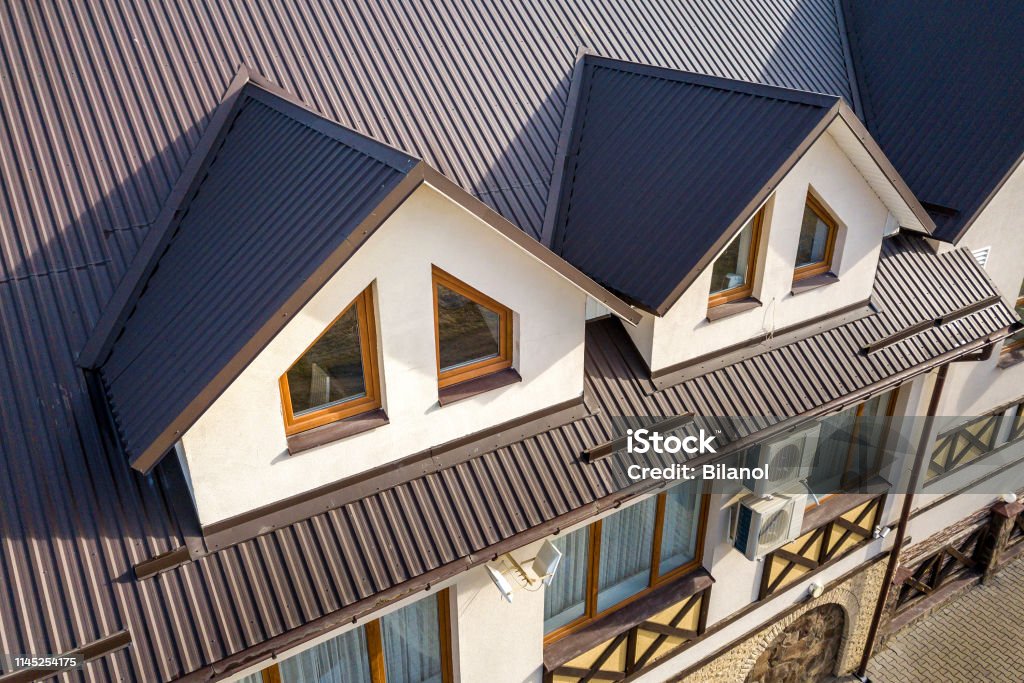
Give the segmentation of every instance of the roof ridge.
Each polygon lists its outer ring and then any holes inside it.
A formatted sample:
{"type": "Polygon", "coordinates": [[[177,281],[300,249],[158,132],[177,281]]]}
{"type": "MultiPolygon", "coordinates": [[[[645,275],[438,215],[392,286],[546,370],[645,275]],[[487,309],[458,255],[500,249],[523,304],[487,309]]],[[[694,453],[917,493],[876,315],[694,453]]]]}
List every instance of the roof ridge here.
{"type": "Polygon", "coordinates": [[[731,92],[752,95],[797,104],[820,107],[826,109],[831,107],[842,97],[826,94],[717,76],[667,67],[646,64],[596,55],[586,54],[583,60],[595,66],[618,70],[627,73],[731,92]]]}

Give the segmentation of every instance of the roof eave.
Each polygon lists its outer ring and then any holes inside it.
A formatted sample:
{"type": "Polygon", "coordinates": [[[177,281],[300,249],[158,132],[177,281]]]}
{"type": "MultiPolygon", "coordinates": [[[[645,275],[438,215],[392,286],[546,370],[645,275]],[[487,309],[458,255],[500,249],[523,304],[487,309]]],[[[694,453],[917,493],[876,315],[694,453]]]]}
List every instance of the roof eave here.
{"type": "Polygon", "coordinates": [[[935,223],[921,203],[851,107],[844,101],[840,99],[838,115],[851,130],[858,139],[868,154],[877,165],[920,223],[919,231],[930,235],[934,233],[935,223]]]}

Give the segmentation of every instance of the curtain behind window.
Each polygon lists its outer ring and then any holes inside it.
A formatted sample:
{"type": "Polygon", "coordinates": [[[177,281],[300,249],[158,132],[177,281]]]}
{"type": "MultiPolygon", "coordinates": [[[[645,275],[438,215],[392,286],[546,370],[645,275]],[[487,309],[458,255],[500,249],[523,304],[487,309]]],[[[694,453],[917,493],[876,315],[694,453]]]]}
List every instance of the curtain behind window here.
{"type": "Polygon", "coordinates": [[[840,489],[844,473],[847,466],[847,459],[856,421],[858,407],[854,406],[842,412],[824,419],[821,423],[821,429],[814,460],[807,478],[807,484],[818,497],[834,493],[840,489]]]}
{"type": "Polygon", "coordinates": [[[437,598],[427,598],[380,618],[387,683],[442,683],[442,665],[437,598]]]}
{"type": "Polygon", "coordinates": [[[370,683],[370,676],[365,633],[364,627],[359,627],[280,662],[279,666],[282,683],[370,683]]]}
{"type": "Polygon", "coordinates": [[[649,585],[656,509],[655,498],[648,499],[605,518],[602,522],[599,567],[597,611],[602,611],[645,589],[649,585]]]}
{"type": "Polygon", "coordinates": [[[691,480],[673,487],[666,494],[658,573],[662,575],[688,563],[696,558],[701,500],[700,492],[702,480],[691,480]]]}
{"type": "Polygon", "coordinates": [[[556,572],[550,583],[545,588],[545,601],[544,624],[545,633],[549,633],[581,617],[585,611],[589,540],[589,526],[570,533],[557,536],[551,541],[563,554],[556,572]]]}
{"type": "Polygon", "coordinates": [[[854,488],[863,484],[878,472],[881,463],[882,447],[888,422],[887,411],[892,392],[873,397],[860,406],[855,406],[823,420],[815,459],[808,477],[808,484],[817,496],[823,496],[854,488]]]}

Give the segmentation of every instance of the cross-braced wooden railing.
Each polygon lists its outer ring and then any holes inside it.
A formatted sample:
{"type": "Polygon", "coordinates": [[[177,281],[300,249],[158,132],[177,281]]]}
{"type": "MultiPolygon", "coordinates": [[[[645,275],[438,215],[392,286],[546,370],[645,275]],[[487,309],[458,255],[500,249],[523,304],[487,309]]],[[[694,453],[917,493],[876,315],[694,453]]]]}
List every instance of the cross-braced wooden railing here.
{"type": "Polygon", "coordinates": [[[978,556],[982,549],[986,536],[990,532],[987,521],[959,540],[944,546],[923,560],[903,579],[895,605],[895,613],[898,614],[950,582],[970,574],[980,574],[984,568],[978,556]]]}
{"type": "Polygon", "coordinates": [[[871,539],[874,528],[881,512],[884,496],[878,496],[852,509],[823,525],[809,531],[785,546],[765,556],[759,595],[760,600],[799,580],[805,574],[827,563],[840,558],[871,539]]]}

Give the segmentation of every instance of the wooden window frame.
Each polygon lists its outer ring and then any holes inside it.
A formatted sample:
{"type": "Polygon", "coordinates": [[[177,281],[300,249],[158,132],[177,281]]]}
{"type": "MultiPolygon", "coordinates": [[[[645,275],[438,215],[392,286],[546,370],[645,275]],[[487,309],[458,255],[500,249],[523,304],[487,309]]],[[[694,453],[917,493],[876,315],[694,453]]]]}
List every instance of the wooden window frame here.
{"type": "MultiPolygon", "coordinates": [[[[1009,339],[1002,347],[1000,353],[1009,353],[1024,348],[1024,336],[1022,338],[1010,341],[1009,339]]],[[[1024,295],[1019,295],[1015,303],[1015,308],[1017,307],[1024,306],[1024,295]]],[[[1021,290],[1024,291],[1024,284],[1022,284],[1021,290]]]]}
{"type": "MultiPolygon", "coordinates": [[[[442,683],[453,683],[454,675],[451,632],[452,626],[450,615],[449,591],[447,588],[436,593],[434,597],[437,601],[438,621],[442,675],[442,683]]],[[[387,683],[380,618],[364,623],[366,633],[366,653],[368,660],[371,683],[387,683]]],[[[263,683],[282,683],[279,664],[274,663],[260,671],[263,683]]]]}
{"type": "Polygon", "coordinates": [[[810,208],[815,215],[828,227],[828,234],[824,257],[822,261],[795,267],[794,271],[793,282],[829,272],[832,267],[835,245],[838,232],[838,222],[814,195],[808,194],[805,203],[805,207],[810,208]]]}
{"type": "Polygon", "coordinates": [[[664,574],[660,573],[660,548],[663,531],[667,491],[657,494],[654,536],[652,544],[652,558],[648,586],[635,594],[601,611],[597,611],[598,585],[600,566],[600,542],[603,519],[595,521],[587,527],[588,539],[585,604],[583,615],[545,635],[543,641],[545,646],[582,629],[595,620],[619,610],[640,598],[648,595],[667,582],[702,567],[710,495],[702,492],[699,513],[695,558],[689,562],[664,574]]]}
{"type": "Polygon", "coordinates": [[[287,378],[287,370],[280,376],[279,381],[285,427],[285,432],[289,436],[377,409],[381,407],[381,398],[377,346],[377,334],[371,285],[362,292],[332,320],[315,340],[304,349],[295,362],[303,356],[355,305],[357,311],[365,390],[365,396],[333,405],[298,416],[294,415],[287,378]]]}
{"type": "MultiPolygon", "coordinates": [[[[743,284],[733,288],[710,294],[708,301],[708,308],[713,308],[734,301],[750,297],[753,291],[753,285],[757,270],[757,265],[759,258],[761,238],[765,211],[765,207],[761,207],[752,219],[753,232],[751,237],[750,254],[743,284]]],[[[718,257],[711,262],[712,271],[718,257]]],[[[733,238],[738,239],[743,229],[733,238]]],[[[726,247],[731,246],[731,240],[726,247]]]]}
{"type": "Polygon", "coordinates": [[[432,266],[432,293],[433,299],[436,365],[438,376],[438,388],[444,388],[512,367],[512,338],[513,316],[511,309],[457,279],[436,266],[432,266]],[[442,371],[440,363],[440,342],[438,284],[494,312],[499,315],[499,354],[493,358],[489,358],[442,371]]]}

